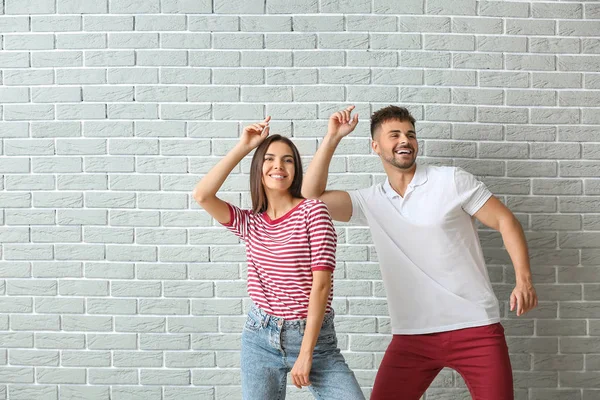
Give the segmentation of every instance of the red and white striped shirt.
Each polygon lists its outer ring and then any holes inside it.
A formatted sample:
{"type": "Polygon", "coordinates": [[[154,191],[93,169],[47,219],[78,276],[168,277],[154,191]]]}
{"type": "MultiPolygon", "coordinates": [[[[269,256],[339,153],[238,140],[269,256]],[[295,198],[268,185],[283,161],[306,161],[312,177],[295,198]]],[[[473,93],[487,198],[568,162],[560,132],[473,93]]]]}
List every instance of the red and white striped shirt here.
{"type": "MultiPolygon", "coordinates": [[[[230,223],[222,224],[245,242],[248,267],[248,294],[255,304],[269,314],[291,320],[303,319],[307,317],[308,307],[313,278],[312,271],[335,269],[335,257],[337,236],[326,205],[321,200],[304,200],[283,216],[272,221],[266,213],[253,214],[251,210],[243,210],[230,204],[230,223]]],[[[333,288],[328,299],[326,312],[330,312],[333,293],[333,288]]]]}

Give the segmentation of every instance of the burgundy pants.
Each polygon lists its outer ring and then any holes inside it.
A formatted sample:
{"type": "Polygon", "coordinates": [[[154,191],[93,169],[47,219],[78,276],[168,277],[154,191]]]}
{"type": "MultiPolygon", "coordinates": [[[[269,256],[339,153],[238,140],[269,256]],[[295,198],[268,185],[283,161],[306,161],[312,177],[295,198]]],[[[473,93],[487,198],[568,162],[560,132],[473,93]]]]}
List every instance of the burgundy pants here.
{"type": "Polygon", "coordinates": [[[512,371],[502,325],[497,323],[491,325],[430,334],[414,335],[394,335],[383,359],[375,380],[371,400],[418,400],[424,393],[438,373],[445,367],[453,368],[464,378],[473,400],[513,400],[513,390],[512,371]]]}

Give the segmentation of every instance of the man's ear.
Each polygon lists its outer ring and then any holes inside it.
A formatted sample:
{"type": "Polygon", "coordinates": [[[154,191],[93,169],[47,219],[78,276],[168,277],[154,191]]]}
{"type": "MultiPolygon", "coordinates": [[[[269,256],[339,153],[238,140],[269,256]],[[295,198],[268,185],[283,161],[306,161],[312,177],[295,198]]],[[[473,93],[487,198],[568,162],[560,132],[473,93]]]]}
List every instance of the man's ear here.
{"type": "Polygon", "coordinates": [[[379,146],[378,142],[374,140],[371,141],[371,146],[373,150],[376,154],[380,155],[379,146]]]}

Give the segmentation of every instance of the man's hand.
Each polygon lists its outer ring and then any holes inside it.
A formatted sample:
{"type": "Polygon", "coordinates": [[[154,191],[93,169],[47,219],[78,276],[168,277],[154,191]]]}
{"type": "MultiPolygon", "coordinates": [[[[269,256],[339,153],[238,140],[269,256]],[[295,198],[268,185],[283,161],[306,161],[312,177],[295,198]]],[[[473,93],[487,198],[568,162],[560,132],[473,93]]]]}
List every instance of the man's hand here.
{"type": "Polygon", "coordinates": [[[331,136],[339,140],[353,131],[356,127],[358,123],[358,114],[355,114],[352,118],[351,114],[355,107],[356,106],[351,105],[345,109],[332,114],[330,118],[329,118],[327,135],[331,136]]]}
{"type": "Polygon", "coordinates": [[[297,359],[291,371],[292,381],[295,386],[300,389],[304,386],[308,386],[311,384],[309,378],[310,371],[312,366],[312,356],[308,356],[300,354],[297,359]]]}
{"type": "Polygon", "coordinates": [[[516,309],[516,315],[519,316],[524,314],[534,308],[538,305],[538,300],[537,295],[532,283],[528,282],[529,283],[517,283],[517,284],[510,297],[510,310],[513,311],[516,309]]]}
{"type": "Polygon", "coordinates": [[[246,146],[252,150],[260,145],[269,134],[269,122],[271,118],[269,115],[264,121],[251,125],[245,127],[242,134],[240,138],[240,143],[246,146]]]}

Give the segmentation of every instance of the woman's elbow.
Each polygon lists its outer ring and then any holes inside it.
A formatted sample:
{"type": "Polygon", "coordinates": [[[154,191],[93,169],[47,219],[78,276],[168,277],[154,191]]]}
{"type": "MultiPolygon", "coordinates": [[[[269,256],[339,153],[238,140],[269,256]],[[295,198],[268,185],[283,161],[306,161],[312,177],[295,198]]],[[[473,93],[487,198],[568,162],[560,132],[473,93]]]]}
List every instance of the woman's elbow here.
{"type": "Polygon", "coordinates": [[[330,293],[332,286],[330,278],[329,280],[323,280],[313,281],[312,289],[317,291],[321,293],[330,293]]]}
{"type": "Polygon", "coordinates": [[[192,192],[192,196],[197,203],[200,204],[204,203],[207,200],[208,196],[200,190],[198,188],[194,188],[194,189],[192,192]]]}

